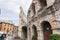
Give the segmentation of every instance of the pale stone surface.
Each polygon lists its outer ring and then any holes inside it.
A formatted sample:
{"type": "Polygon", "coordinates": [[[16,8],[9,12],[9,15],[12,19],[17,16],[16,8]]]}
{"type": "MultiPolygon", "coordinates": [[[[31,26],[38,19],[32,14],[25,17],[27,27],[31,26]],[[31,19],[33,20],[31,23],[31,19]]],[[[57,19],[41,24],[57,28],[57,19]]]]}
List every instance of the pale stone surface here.
{"type": "MultiPolygon", "coordinates": [[[[39,11],[42,8],[41,5],[38,0],[34,0],[34,3],[35,3],[35,11],[37,12],[34,15],[32,15],[33,13],[32,11],[33,9],[31,8],[32,5],[30,6],[30,8],[29,8],[30,10],[27,10],[32,12],[28,12],[28,16],[27,17],[28,19],[27,19],[29,24],[28,27],[30,27],[31,28],[32,26],[29,25],[35,25],[37,29],[37,32],[38,32],[38,40],[44,40],[43,31],[41,24],[43,21],[48,21],[50,24],[53,31],[53,34],[60,34],[60,32],[58,30],[56,30],[57,28],[60,28],[60,22],[58,22],[56,21],[57,18],[57,20],[60,19],[59,14],[60,14],[60,11],[56,11],[56,9],[53,6],[56,1],[55,0],[46,0],[47,3],[47,6],[45,6],[45,8],[42,9],[42,11],[39,11]],[[34,17],[31,17],[31,15],[34,17]],[[41,15],[38,17],[38,15],[41,15]],[[50,7],[52,5],[52,7],[50,7]],[[48,8],[49,6],[50,8],[48,8]],[[51,9],[53,9],[51,10],[51,9]],[[46,11],[44,12],[44,11],[46,11]],[[48,13],[46,14],[46,13],[48,13]],[[29,14],[31,14],[29,15],[29,14]],[[37,17],[35,18],[35,17],[37,17]],[[47,8],[48,8],[48,9],[47,8]],[[47,9],[47,10],[46,10],[47,9]],[[38,12],[39,11],[39,12],[38,12]],[[55,30],[54,30],[55,29],[55,30]]],[[[33,30],[31,29],[31,38],[33,34],[33,30]]],[[[56,5],[55,5],[56,6],[56,5]]]]}
{"type": "Polygon", "coordinates": [[[47,6],[49,6],[54,5],[52,4],[56,1],[54,0],[46,0],[47,2],[47,6]]]}
{"type": "MultiPolygon", "coordinates": [[[[33,28],[32,28],[34,24],[36,26],[36,29],[37,29],[37,34],[38,34],[38,37],[37,38],[38,40],[44,40],[44,35],[43,35],[43,27],[42,27],[42,22],[46,21],[49,22],[50,25],[51,25],[51,28],[53,32],[53,34],[60,34],[60,10],[59,10],[59,7],[57,7],[57,3],[59,5],[58,2],[56,3],[56,1],[55,0],[52,1],[52,0],[46,0],[47,3],[47,5],[44,5],[44,7],[43,8],[39,0],[33,0],[32,4],[31,5],[30,8],[28,9],[28,14],[27,17],[24,16],[24,13],[23,10],[22,11],[20,15],[19,31],[20,33],[19,34],[20,34],[20,38],[22,36],[22,28],[23,26],[27,26],[28,32],[27,32],[27,36],[29,36],[27,37],[27,40],[31,40],[33,35],[34,35],[34,31],[33,28]],[[34,3],[35,9],[32,8],[34,6],[32,6],[34,3]],[[25,21],[26,18],[26,21],[25,21]],[[56,9],[56,8],[58,8],[56,9]],[[58,9],[58,10],[57,10],[58,9]],[[24,18],[25,17],[25,18],[24,18]],[[23,21],[22,21],[23,20],[23,21]]],[[[57,0],[58,1],[58,0],[57,0]]]]}
{"type": "Polygon", "coordinates": [[[18,31],[18,35],[20,38],[24,38],[22,30],[23,25],[24,26],[26,26],[27,22],[27,16],[25,15],[22,7],[20,7],[21,12],[20,10],[19,20],[19,24],[18,31]]]}

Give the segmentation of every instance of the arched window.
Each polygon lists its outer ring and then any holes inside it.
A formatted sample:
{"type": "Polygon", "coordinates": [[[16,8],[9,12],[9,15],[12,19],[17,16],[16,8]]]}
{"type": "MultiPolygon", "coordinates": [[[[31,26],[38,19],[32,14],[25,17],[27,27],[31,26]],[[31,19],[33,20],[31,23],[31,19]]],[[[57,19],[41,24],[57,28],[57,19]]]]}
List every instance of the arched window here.
{"type": "Polygon", "coordinates": [[[47,6],[47,4],[46,0],[39,0],[42,7],[47,6]]]}

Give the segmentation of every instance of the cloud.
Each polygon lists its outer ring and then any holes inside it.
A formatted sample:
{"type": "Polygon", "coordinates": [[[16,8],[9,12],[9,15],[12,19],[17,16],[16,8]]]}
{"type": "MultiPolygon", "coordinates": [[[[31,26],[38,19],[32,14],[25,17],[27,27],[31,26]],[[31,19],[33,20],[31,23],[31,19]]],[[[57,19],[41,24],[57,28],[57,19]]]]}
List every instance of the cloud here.
{"type": "Polygon", "coordinates": [[[12,20],[13,22],[16,22],[14,24],[18,25],[18,21],[19,21],[20,6],[22,6],[26,15],[27,15],[27,10],[28,10],[29,6],[31,3],[32,0],[30,0],[28,1],[28,0],[0,0],[0,9],[1,9],[0,20],[12,20]],[[17,23],[16,23],[17,22],[17,23]]]}
{"type": "Polygon", "coordinates": [[[8,8],[6,9],[13,10],[15,12],[19,12],[19,9],[20,5],[19,1],[15,0],[4,0],[0,1],[0,3],[1,7],[8,8]]]}
{"type": "Polygon", "coordinates": [[[0,0],[0,10],[1,8],[0,20],[12,20],[14,22],[15,19],[15,23],[14,24],[18,25],[19,16],[20,8],[19,10],[20,4],[19,0],[0,0]],[[17,22],[17,23],[16,24],[16,22],[17,22]]]}

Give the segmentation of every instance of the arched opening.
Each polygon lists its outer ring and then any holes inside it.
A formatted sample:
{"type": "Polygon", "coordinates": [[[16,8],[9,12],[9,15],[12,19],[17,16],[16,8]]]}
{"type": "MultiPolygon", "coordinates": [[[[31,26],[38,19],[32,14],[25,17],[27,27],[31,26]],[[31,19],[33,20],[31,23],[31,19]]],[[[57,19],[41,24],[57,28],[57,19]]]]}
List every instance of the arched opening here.
{"type": "Polygon", "coordinates": [[[32,29],[33,27],[33,32],[35,39],[36,40],[37,40],[37,35],[38,37],[37,30],[37,29],[35,25],[33,25],[32,29]]]}
{"type": "Polygon", "coordinates": [[[52,31],[50,23],[46,21],[43,21],[41,25],[42,25],[43,30],[44,40],[49,40],[49,37],[51,33],[52,35],[52,31]]]}
{"type": "Polygon", "coordinates": [[[25,26],[23,27],[22,28],[23,40],[27,40],[27,27],[25,26]]]}
{"type": "Polygon", "coordinates": [[[45,0],[39,0],[42,7],[48,6],[47,5],[47,1],[45,0]]]}

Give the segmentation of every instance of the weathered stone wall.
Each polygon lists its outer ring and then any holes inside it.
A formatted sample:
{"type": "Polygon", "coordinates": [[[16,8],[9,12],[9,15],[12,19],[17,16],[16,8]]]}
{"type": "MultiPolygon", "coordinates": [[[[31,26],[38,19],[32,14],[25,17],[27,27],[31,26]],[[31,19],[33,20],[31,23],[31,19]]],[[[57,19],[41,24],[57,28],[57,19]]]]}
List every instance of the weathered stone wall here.
{"type": "MultiPolygon", "coordinates": [[[[51,3],[53,4],[51,5],[46,6],[42,8],[41,7],[41,6],[38,0],[35,0],[34,5],[35,3],[35,11],[36,11],[34,15],[31,17],[31,13],[32,15],[34,11],[32,11],[33,9],[31,8],[28,8],[31,10],[27,10],[31,12],[28,12],[27,21],[28,21],[28,25],[27,25],[29,29],[30,27],[31,32],[30,33],[28,29],[28,40],[31,40],[33,35],[33,31],[32,26],[35,25],[37,29],[38,36],[38,40],[44,40],[43,31],[41,24],[43,21],[48,21],[50,24],[52,28],[53,32],[53,34],[60,34],[60,16],[59,18],[60,14],[60,10],[59,12],[60,6],[59,8],[60,2],[57,3],[55,1],[55,0],[50,2],[50,3],[53,2],[54,2],[56,3],[51,3]],[[30,14],[30,15],[29,16],[29,14],[30,14]],[[30,38],[29,39],[29,37],[30,37],[30,38]]],[[[29,6],[31,7],[33,5],[29,6]]],[[[48,4],[48,1],[47,2],[48,4]]]]}

